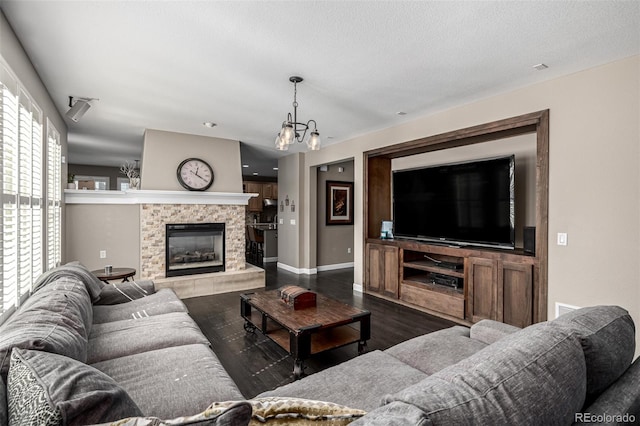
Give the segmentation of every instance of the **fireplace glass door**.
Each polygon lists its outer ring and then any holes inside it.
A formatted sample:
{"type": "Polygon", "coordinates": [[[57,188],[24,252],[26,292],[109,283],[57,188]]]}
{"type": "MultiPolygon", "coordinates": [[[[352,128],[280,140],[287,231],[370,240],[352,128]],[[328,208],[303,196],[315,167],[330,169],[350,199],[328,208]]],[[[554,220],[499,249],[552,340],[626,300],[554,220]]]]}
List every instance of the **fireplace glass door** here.
{"type": "Polygon", "coordinates": [[[166,224],[166,277],[225,271],[224,236],[224,223],[200,223],[198,224],[166,224]]]}

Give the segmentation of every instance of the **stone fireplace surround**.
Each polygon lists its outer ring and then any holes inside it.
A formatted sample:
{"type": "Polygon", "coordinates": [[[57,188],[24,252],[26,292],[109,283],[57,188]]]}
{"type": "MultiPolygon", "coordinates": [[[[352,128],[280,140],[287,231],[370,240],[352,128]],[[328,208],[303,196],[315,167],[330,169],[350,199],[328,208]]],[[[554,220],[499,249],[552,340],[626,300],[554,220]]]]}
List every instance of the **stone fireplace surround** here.
{"type": "Polygon", "coordinates": [[[238,193],[226,193],[146,190],[110,191],[65,190],[65,203],[70,204],[139,204],[140,211],[140,279],[153,280],[158,288],[168,287],[173,289],[182,298],[262,287],[265,285],[264,270],[245,263],[245,207],[252,194],[238,193]],[[170,223],[210,223],[213,222],[225,223],[225,272],[221,272],[165,278],[165,224],[170,223]]]}
{"type": "Polygon", "coordinates": [[[196,223],[225,223],[225,259],[226,271],[237,271],[245,269],[245,251],[244,206],[230,205],[162,204],[142,204],[140,213],[141,229],[141,275],[143,279],[157,280],[165,278],[165,224],[196,223]]]}

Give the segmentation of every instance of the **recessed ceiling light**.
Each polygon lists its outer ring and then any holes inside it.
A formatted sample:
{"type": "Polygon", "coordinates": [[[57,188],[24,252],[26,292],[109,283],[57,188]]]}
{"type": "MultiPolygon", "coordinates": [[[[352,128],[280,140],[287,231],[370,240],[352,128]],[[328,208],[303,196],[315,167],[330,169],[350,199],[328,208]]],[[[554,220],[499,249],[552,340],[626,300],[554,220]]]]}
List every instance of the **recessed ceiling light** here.
{"type": "Polygon", "coordinates": [[[549,67],[546,64],[542,63],[539,64],[535,65],[534,64],[533,68],[539,71],[541,71],[546,69],[549,67]]]}
{"type": "Polygon", "coordinates": [[[273,170],[277,171],[278,169],[278,167],[273,167],[273,170]]]}
{"type": "Polygon", "coordinates": [[[249,168],[249,165],[247,164],[243,164],[242,167],[245,168],[249,168]]]}
{"type": "Polygon", "coordinates": [[[212,122],[204,122],[203,124],[205,127],[212,128],[216,126],[217,126],[217,124],[212,122]]]}
{"type": "Polygon", "coordinates": [[[253,175],[256,176],[259,174],[256,172],[254,172],[253,175]]]}
{"type": "Polygon", "coordinates": [[[400,116],[406,115],[407,113],[403,111],[398,111],[396,114],[400,116]]]}

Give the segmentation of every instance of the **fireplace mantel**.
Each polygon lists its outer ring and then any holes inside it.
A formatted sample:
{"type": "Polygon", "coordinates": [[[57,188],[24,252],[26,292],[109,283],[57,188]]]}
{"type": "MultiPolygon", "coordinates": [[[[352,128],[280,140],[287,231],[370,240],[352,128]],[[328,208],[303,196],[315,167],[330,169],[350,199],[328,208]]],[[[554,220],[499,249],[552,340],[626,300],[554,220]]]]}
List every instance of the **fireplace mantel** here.
{"type": "Polygon", "coordinates": [[[134,190],[118,191],[110,190],[106,191],[65,189],[65,204],[198,204],[221,205],[247,205],[250,198],[259,195],[252,193],[205,192],[173,191],[151,190],[134,190]]]}

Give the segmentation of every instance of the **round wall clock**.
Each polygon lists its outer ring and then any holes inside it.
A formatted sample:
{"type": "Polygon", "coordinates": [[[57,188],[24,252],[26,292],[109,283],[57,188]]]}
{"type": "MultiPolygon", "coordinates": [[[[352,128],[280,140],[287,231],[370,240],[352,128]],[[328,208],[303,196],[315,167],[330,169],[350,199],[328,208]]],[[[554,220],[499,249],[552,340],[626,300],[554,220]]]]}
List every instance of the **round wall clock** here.
{"type": "Polygon", "coordinates": [[[211,187],[214,179],[214,174],[210,165],[204,160],[197,158],[188,158],[181,162],[177,169],[177,177],[180,184],[189,191],[204,191],[211,187]]]}

